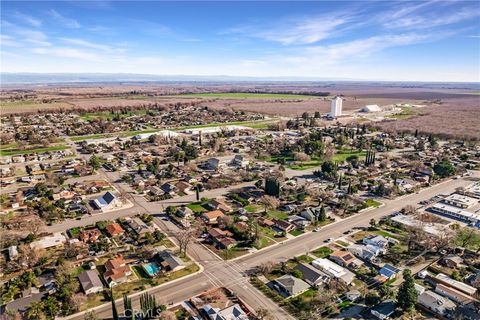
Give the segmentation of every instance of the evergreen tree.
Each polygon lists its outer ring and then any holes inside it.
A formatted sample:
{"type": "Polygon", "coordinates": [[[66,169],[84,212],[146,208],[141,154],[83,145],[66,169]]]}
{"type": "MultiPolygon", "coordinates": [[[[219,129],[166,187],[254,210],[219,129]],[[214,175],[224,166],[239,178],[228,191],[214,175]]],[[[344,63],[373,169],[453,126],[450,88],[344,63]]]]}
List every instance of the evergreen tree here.
{"type": "Polygon", "coordinates": [[[272,176],[269,176],[265,178],[265,194],[272,196],[278,197],[280,194],[280,184],[276,178],[272,176]]]}
{"type": "Polygon", "coordinates": [[[322,205],[320,209],[320,211],[317,219],[320,223],[321,222],[325,221],[327,217],[326,212],[326,211],[323,205],[322,205]]]}
{"type": "Polygon", "coordinates": [[[126,320],[135,320],[135,315],[134,311],[132,307],[132,303],[130,298],[125,294],[123,296],[124,311],[125,317],[126,320]]]}
{"type": "Polygon", "coordinates": [[[115,320],[119,320],[119,317],[115,302],[114,295],[113,296],[113,291],[111,288],[110,293],[110,294],[112,309],[112,319],[115,320]]]}
{"type": "Polygon", "coordinates": [[[404,311],[409,311],[413,309],[417,301],[418,297],[418,293],[415,288],[415,282],[410,270],[406,268],[403,272],[403,276],[404,280],[400,286],[397,294],[397,298],[398,306],[404,311]]]}
{"type": "Polygon", "coordinates": [[[200,199],[200,188],[198,184],[195,186],[196,196],[196,200],[199,201],[200,199]]]}

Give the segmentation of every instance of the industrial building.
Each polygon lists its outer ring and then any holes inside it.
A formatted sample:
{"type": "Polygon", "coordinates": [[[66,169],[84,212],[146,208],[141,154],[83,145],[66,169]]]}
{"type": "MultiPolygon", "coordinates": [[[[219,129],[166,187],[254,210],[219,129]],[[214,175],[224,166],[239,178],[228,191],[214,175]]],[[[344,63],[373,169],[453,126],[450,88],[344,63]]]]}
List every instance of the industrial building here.
{"type": "Polygon", "coordinates": [[[343,99],[339,97],[335,97],[331,102],[331,111],[329,115],[331,117],[338,117],[342,115],[342,107],[343,99]]]}

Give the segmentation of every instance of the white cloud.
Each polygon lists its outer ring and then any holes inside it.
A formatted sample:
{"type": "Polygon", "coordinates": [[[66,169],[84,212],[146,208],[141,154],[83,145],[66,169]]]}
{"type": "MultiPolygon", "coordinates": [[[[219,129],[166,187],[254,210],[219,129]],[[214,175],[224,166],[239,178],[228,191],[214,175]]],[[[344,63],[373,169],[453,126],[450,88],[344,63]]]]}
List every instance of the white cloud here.
{"type": "Polygon", "coordinates": [[[23,28],[14,28],[14,32],[21,37],[15,40],[20,40],[25,41],[38,46],[50,46],[51,44],[48,40],[48,38],[45,33],[41,32],[41,31],[23,28]]]}
{"type": "Polygon", "coordinates": [[[31,49],[32,53],[43,55],[51,55],[64,58],[71,58],[89,61],[93,61],[100,62],[102,59],[97,55],[93,53],[79,49],[75,48],[67,47],[58,47],[56,48],[35,48],[31,49]]]}
{"type": "Polygon", "coordinates": [[[34,27],[39,27],[42,25],[42,21],[29,15],[16,11],[13,15],[14,17],[23,22],[29,24],[34,27]]]}
{"type": "Polygon", "coordinates": [[[258,37],[271,41],[278,42],[285,45],[300,44],[311,44],[328,38],[341,26],[345,24],[348,20],[343,17],[317,17],[313,18],[309,18],[298,21],[292,21],[292,24],[288,23],[278,28],[262,31],[255,34],[258,37]]]}
{"type": "Polygon", "coordinates": [[[275,24],[255,24],[233,28],[220,34],[240,34],[244,36],[259,38],[265,40],[279,43],[283,45],[299,45],[312,44],[325,39],[330,38],[342,32],[342,28],[347,28],[347,23],[352,22],[353,16],[341,13],[333,14],[326,16],[299,17],[282,20],[275,24]]]}
{"type": "Polygon", "coordinates": [[[81,46],[93,49],[96,49],[104,51],[111,51],[112,49],[109,45],[99,44],[87,41],[82,39],[66,38],[60,38],[63,42],[70,45],[74,45],[81,46]]]}
{"type": "Polygon", "coordinates": [[[410,34],[374,36],[369,38],[355,40],[348,42],[341,43],[325,46],[313,46],[305,49],[305,57],[323,61],[327,63],[331,62],[335,62],[347,59],[367,57],[376,52],[392,47],[408,45],[426,41],[432,39],[432,35],[426,34],[415,34],[410,34]]]}
{"type": "MultiPolygon", "coordinates": [[[[429,1],[421,4],[407,10],[408,16],[405,12],[405,9],[398,12],[394,12],[387,14],[383,17],[383,25],[392,29],[422,29],[439,27],[457,23],[479,17],[480,13],[477,2],[472,6],[468,5],[463,7],[454,7],[444,10],[441,13],[432,6],[438,6],[437,1],[429,1]],[[421,8],[422,9],[427,6],[431,6],[422,12],[413,13],[421,8]],[[403,12],[400,15],[399,12],[403,12]]],[[[442,4],[448,5],[451,4],[447,2],[442,4]]]]}
{"type": "Polygon", "coordinates": [[[0,47],[4,46],[13,47],[20,47],[23,46],[12,37],[7,35],[2,35],[4,34],[0,35],[0,47]]]}
{"type": "Polygon", "coordinates": [[[68,18],[60,14],[60,13],[53,9],[50,9],[48,12],[50,16],[51,16],[56,20],[62,24],[66,27],[74,29],[79,28],[81,27],[80,23],[76,20],[71,18],[68,18]]]}

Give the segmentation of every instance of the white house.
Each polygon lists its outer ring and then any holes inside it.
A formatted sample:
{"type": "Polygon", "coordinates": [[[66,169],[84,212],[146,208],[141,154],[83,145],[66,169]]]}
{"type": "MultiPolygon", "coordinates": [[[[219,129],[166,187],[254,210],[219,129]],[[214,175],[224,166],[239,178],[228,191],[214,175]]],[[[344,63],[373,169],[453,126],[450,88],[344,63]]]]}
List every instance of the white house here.
{"type": "Polygon", "coordinates": [[[110,192],[106,192],[103,196],[97,198],[91,201],[92,207],[95,209],[103,211],[101,212],[106,212],[114,210],[118,208],[122,207],[123,203],[122,203],[121,199],[120,199],[110,192]]]}
{"type": "Polygon", "coordinates": [[[59,233],[54,233],[54,234],[50,236],[46,236],[38,240],[31,243],[30,242],[30,247],[32,248],[41,249],[45,249],[62,245],[67,241],[65,236],[63,234],[59,233]]]}

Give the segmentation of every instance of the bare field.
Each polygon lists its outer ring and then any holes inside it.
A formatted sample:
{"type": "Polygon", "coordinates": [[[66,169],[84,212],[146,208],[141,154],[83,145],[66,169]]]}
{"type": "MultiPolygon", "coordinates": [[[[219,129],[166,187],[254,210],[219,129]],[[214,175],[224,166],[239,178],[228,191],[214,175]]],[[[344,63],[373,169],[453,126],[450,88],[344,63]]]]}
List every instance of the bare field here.
{"type": "Polygon", "coordinates": [[[422,115],[405,119],[381,122],[374,125],[383,130],[393,132],[413,132],[417,129],[422,133],[430,133],[447,138],[452,138],[472,140],[480,140],[480,97],[471,97],[469,98],[445,99],[440,106],[429,106],[424,109],[424,114],[422,115]]]}
{"type": "Polygon", "coordinates": [[[187,83],[149,84],[91,84],[55,86],[27,86],[2,90],[0,95],[1,111],[2,115],[16,113],[35,112],[39,110],[71,109],[98,110],[102,108],[147,107],[152,104],[172,106],[180,102],[198,102],[210,108],[258,112],[270,115],[291,116],[299,116],[304,112],[313,113],[317,111],[325,114],[330,108],[330,98],[338,94],[344,98],[343,108],[347,111],[355,110],[369,104],[377,104],[381,106],[402,103],[426,105],[423,115],[379,123],[375,125],[389,131],[413,131],[417,129],[428,133],[443,134],[447,137],[457,136],[472,139],[480,139],[480,92],[477,84],[403,83],[264,83],[248,84],[244,83],[232,84],[223,83],[197,84],[187,83]],[[322,93],[329,96],[310,96],[322,93]]]}

